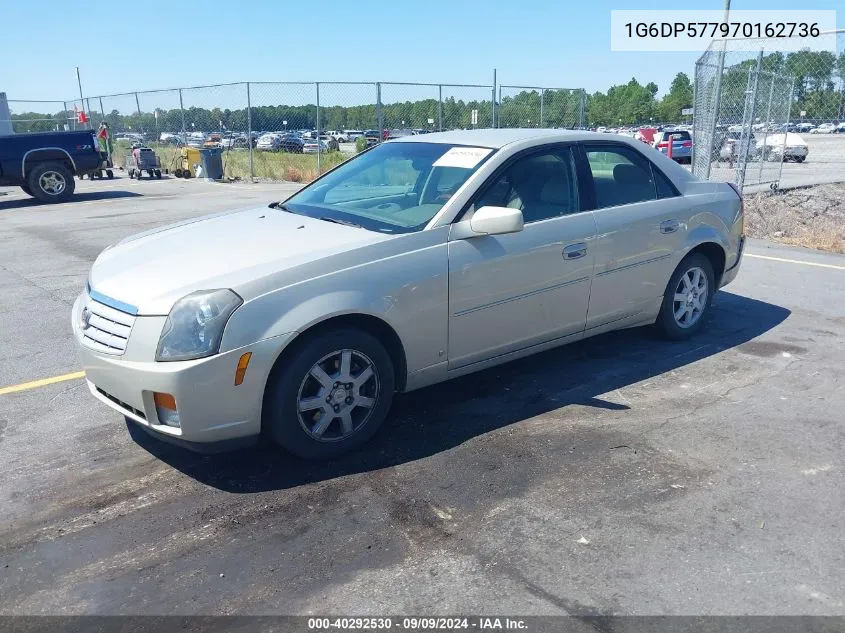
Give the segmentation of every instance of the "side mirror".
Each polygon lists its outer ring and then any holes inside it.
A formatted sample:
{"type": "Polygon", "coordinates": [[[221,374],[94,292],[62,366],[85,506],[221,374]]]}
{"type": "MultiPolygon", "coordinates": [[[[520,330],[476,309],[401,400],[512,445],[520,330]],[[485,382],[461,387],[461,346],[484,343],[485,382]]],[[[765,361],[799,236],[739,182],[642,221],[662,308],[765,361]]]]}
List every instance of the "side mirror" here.
{"type": "Polygon", "coordinates": [[[470,220],[470,227],[474,235],[495,235],[513,233],[523,231],[524,221],[522,212],[518,209],[506,207],[484,206],[475,211],[470,220]]]}

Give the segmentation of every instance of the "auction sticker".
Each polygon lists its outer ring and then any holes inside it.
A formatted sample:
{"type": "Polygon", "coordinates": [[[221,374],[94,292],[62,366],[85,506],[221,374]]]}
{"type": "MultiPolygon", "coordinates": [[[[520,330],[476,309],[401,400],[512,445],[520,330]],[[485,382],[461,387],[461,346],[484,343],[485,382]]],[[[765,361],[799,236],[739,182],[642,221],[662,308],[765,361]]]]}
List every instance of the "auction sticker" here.
{"type": "Polygon", "coordinates": [[[469,169],[474,168],[477,164],[491,153],[493,149],[487,148],[465,147],[453,147],[445,153],[433,163],[433,167],[450,167],[465,168],[469,169]]]}

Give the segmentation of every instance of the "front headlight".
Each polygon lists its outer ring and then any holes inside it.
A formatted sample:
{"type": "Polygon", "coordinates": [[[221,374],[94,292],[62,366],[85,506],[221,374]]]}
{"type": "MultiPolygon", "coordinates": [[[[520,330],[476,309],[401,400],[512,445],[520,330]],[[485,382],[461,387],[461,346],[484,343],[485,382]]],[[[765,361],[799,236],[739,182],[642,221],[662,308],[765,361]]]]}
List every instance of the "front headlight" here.
{"type": "Polygon", "coordinates": [[[157,348],[156,361],[172,361],[198,359],[216,354],[219,350],[225,325],[232,314],[243,302],[240,296],[228,289],[195,292],[186,296],[176,302],[166,320],[157,348]]]}

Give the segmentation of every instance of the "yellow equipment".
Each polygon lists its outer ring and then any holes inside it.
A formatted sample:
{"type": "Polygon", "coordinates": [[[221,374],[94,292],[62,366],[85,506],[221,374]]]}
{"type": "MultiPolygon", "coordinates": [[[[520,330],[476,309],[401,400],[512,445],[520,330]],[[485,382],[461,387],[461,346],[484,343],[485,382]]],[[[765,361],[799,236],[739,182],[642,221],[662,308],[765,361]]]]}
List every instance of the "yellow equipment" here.
{"type": "Polygon", "coordinates": [[[201,162],[200,152],[198,148],[188,147],[181,148],[181,154],[177,159],[177,164],[173,172],[176,177],[192,178],[197,173],[197,169],[201,162]]]}

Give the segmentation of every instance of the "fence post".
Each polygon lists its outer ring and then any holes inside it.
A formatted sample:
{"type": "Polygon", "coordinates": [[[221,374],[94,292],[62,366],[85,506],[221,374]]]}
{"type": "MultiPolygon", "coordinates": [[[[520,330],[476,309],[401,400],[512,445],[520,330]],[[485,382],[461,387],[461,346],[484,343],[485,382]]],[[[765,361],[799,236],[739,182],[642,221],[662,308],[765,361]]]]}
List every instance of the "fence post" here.
{"type": "Polygon", "coordinates": [[[183,104],[182,88],[178,90],[179,95],[180,109],[181,116],[182,136],[182,142],[187,146],[187,136],[185,124],[185,114],[183,104]]]}
{"type": "Polygon", "coordinates": [[[379,143],[383,141],[384,124],[383,117],[381,94],[381,83],[376,81],[376,109],[377,123],[379,131],[379,143]]]}
{"type": "Polygon", "coordinates": [[[138,93],[136,91],[135,94],[136,106],[137,110],[139,119],[139,126],[142,133],[144,133],[143,123],[143,119],[142,119],[140,106],[138,93]]]}
{"type": "MultiPolygon", "coordinates": [[[[761,152],[760,157],[760,166],[758,176],[758,182],[762,182],[763,165],[765,161],[765,151],[768,129],[768,125],[770,120],[774,86],[776,74],[772,72],[771,76],[769,96],[767,105],[766,124],[764,128],[763,141],[760,147],[761,152]]],[[[785,135],[789,130],[784,130],[785,135]]],[[[787,123],[789,119],[787,115],[787,123]]]]}
{"type": "Polygon", "coordinates": [[[102,97],[98,97],[101,110],[102,117],[104,122],[106,117],[104,110],[102,99],[102,97]]]}
{"type": "Polygon", "coordinates": [[[316,92],[316,111],[317,155],[317,177],[320,177],[321,164],[321,160],[320,119],[320,86],[319,82],[315,82],[316,92]]]}
{"type": "Polygon", "coordinates": [[[492,127],[497,129],[498,125],[497,117],[498,113],[498,106],[496,98],[497,74],[497,70],[495,67],[493,70],[492,101],[492,127]]]}
{"type": "MultiPolygon", "coordinates": [[[[762,47],[758,54],[756,66],[753,76],[753,81],[749,96],[750,102],[750,109],[748,119],[748,125],[743,127],[742,137],[746,143],[739,145],[743,151],[742,161],[738,175],[738,186],[741,192],[743,190],[751,142],[752,131],[754,123],[756,106],[756,100],[762,64],[763,52],[762,47]]],[[[751,74],[748,78],[751,79],[751,74]]]]}
{"type": "Polygon", "coordinates": [[[540,92],[540,104],[539,127],[543,129],[544,113],[544,93],[545,89],[541,87],[540,92]]]}
{"type": "MultiPolygon", "coordinates": [[[[778,186],[779,186],[782,175],[784,161],[783,156],[787,143],[788,130],[783,135],[784,140],[781,150],[781,157],[777,181],[778,186]]],[[[788,106],[787,124],[791,116],[791,110],[793,103],[794,93],[795,79],[793,76],[790,91],[788,106]]]]}
{"type": "Polygon", "coordinates": [[[250,181],[254,181],[253,146],[251,112],[251,106],[250,83],[246,82],[247,106],[247,125],[248,139],[247,137],[249,156],[249,169],[250,181]]]}
{"type": "Polygon", "coordinates": [[[443,128],[443,121],[442,98],[442,85],[438,85],[438,130],[442,132],[443,128]]]}
{"type": "Polygon", "coordinates": [[[586,104],[586,93],[585,89],[580,89],[579,110],[579,128],[586,128],[585,116],[586,104]]]}
{"type": "MultiPolygon", "coordinates": [[[[715,93],[714,97],[715,113],[709,136],[711,147],[712,154],[712,144],[715,139],[715,135],[716,131],[721,107],[721,92],[727,41],[723,38],[721,52],[719,53],[715,81],[715,93]]],[[[712,163],[712,158],[708,157],[705,179],[709,181],[712,163]]]]}

